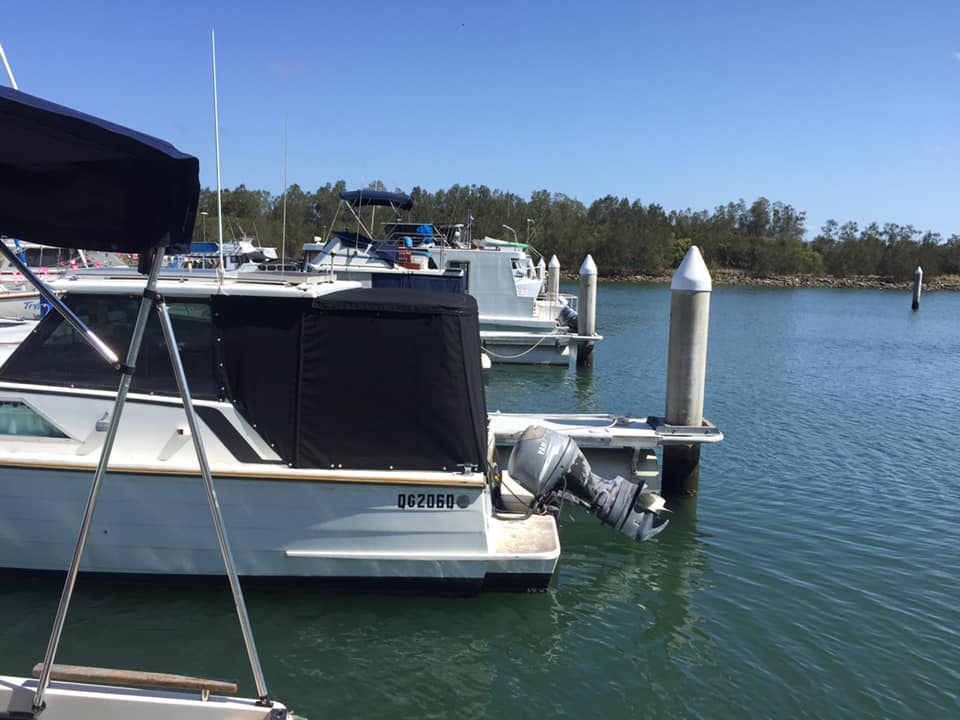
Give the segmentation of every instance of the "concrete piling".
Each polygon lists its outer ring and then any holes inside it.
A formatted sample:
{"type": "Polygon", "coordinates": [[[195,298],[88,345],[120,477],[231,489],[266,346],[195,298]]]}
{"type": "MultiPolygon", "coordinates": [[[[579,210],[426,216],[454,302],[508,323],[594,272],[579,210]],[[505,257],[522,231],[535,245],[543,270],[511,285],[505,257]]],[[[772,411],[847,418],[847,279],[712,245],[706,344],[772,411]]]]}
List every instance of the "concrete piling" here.
{"type": "Polygon", "coordinates": [[[548,277],[547,290],[548,296],[552,301],[556,301],[559,295],[560,269],[560,264],[556,255],[552,255],[548,265],[548,277]]]}
{"type": "MultiPolygon", "coordinates": [[[[589,253],[584,260],[579,270],[578,329],[578,335],[596,335],[596,312],[598,275],[597,266],[589,253]]],[[[578,350],[576,367],[585,367],[592,366],[593,358],[592,354],[593,346],[592,342],[583,344],[578,350]]]]}
{"type": "Polygon", "coordinates": [[[912,310],[917,311],[920,306],[920,302],[922,283],[923,272],[921,267],[919,266],[915,269],[914,277],[912,299],[912,310]]]}
{"type": "MultiPolygon", "coordinates": [[[[698,248],[691,246],[676,272],[671,283],[671,307],[669,337],[666,400],[666,420],[668,424],[700,426],[703,421],[703,413],[710,299],[712,290],[712,280],[698,248]]],[[[661,494],[666,498],[693,497],[698,493],[700,449],[698,445],[665,447],[663,451],[662,480],[661,494]]]]}
{"type": "Polygon", "coordinates": [[[540,279],[542,283],[546,281],[546,265],[544,260],[542,256],[541,255],[536,266],[536,272],[538,279],[540,279]]]}

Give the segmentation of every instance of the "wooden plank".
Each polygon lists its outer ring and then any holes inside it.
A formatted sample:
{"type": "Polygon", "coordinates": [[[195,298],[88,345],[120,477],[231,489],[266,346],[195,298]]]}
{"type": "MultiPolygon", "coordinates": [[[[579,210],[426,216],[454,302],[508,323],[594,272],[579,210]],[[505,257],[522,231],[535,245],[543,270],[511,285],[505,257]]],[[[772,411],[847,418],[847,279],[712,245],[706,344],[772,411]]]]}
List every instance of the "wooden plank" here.
{"type": "MultiPolygon", "coordinates": [[[[51,678],[57,680],[138,687],[205,691],[223,694],[235,694],[238,689],[236,682],[215,680],[174,674],[54,664],[51,673],[51,678]]],[[[39,678],[44,664],[39,662],[33,669],[33,677],[39,678]]]]}

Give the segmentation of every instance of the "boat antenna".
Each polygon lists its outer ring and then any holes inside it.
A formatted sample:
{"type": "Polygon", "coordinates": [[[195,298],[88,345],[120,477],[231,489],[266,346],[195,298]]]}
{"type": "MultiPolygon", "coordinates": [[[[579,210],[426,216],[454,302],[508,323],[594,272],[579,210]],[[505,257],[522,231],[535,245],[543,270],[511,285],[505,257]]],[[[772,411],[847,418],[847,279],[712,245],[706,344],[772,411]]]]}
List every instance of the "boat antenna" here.
{"type": "Polygon", "coordinates": [[[223,276],[223,229],[221,172],[220,155],[219,121],[216,66],[215,31],[211,29],[212,66],[213,82],[215,130],[216,165],[218,222],[219,257],[218,282],[222,284],[223,276]]]}
{"type": "Polygon", "coordinates": [[[20,90],[13,74],[12,69],[8,61],[2,45],[0,43],[0,55],[11,85],[14,90],[20,90]]]}
{"type": "Polygon", "coordinates": [[[283,186],[282,209],[282,230],[281,253],[281,264],[280,269],[282,274],[285,270],[286,223],[287,191],[288,136],[288,116],[285,112],[284,121],[284,165],[283,186]]]}

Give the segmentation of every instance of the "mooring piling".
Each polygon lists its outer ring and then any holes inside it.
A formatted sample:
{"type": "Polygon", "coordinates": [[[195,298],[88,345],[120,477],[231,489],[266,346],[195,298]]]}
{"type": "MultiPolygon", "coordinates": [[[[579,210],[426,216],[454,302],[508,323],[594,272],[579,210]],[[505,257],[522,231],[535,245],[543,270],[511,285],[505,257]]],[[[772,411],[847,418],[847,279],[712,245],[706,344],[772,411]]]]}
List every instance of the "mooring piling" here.
{"type": "Polygon", "coordinates": [[[560,264],[556,255],[552,255],[548,265],[548,274],[547,293],[551,301],[556,301],[559,295],[560,269],[560,264]]]}
{"type": "Polygon", "coordinates": [[[914,276],[912,299],[912,310],[917,311],[920,306],[920,302],[922,283],[923,272],[921,266],[918,265],[915,271],[914,276]]]}
{"type": "MultiPolygon", "coordinates": [[[[703,414],[709,315],[712,280],[698,247],[692,245],[674,275],[671,285],[671,303],[666,396],[666,423],[674,425],[702,426],[703,414]]],[[[699,445],[666,446],[663,451],[661,494],[668,498],[695,496],[698,490],[700,451],[699,445]]]]}
{"type": "MultiPolygon", "coordinates": [[[[596,334],[596,314],[598,273],[597,266],[589,253],[584,260],[579,270],[578,329],[578,334],[582,336],[591,336],[596,334]]],[[[591,366],[593,361],[592,354],[593,346],[591,342],[585,344],[578,350],[576,367],[584,367],[591,366]]]]}

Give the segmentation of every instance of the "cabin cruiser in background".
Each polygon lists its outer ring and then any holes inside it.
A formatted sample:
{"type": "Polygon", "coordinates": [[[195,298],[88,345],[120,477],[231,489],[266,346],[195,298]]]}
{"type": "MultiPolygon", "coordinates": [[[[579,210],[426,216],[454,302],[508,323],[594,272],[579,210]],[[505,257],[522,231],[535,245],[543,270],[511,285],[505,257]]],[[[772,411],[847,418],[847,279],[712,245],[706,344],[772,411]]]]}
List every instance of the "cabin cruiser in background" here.
{"type": "Polygon", "coordinates": [[[546,293],[543,260],[529,244],[488,238],[473,240],[468,226],[397,221],[396,215],[413,207],[412,199],[404,194],[372,190],[343,192],[329,240],[304,245],[304,270],[330,270],[342,278],[358,280],[365,287],[410,287],[468,293],[476,298],[479,310],[482,347],[492,362],[535,364],[569,364],[589,354],[602,337],[596,334],[582,335],[577,332],[576,296],[546,293]],[[373,237],[377,208],[389,208],[394,218],[384,224],[380,238],[373,237]],[[341,210],[345,213],[343,229],[336,229],[341,210]],[[364,208],[370,210],[369,222],[362,217],[364,208]]]}
{"type": "MultiPolygon", "coordinates": [[[[63,248],[29,242],[3,236],[0,240],[13,250],[21,261],[38,275],[46,279],[52,279],[72,270],[85,267],[127,267],[122,257],[119,253],[95,251],[88,252],[81,249],[67,247],[63,248]]],[[[15,327],[19,321],[37,321],[46,310],[39,294],[27,281],[23,274],[8,259],[0,258],[0,358],[4,357],[2,348],[32,328],[15,327]]]]}
{"type": "Polygon", "coordinates": [[[238,240],[223,243],[209,242],[193,242],[188,253],[168,257],[164,259],[165,267],[174,269],[195,270],[217,270],[222,262],[224,271],[251,272],[267,269],[266,265],[278,262],[279,258],[275,247],[262,247],[247,236],[238,240]]]}
{"type": "MultiPolygon", "coordinates": [[[[37,274],[43,277],[58,276],[70,270],[85,267],[124,267],[128,265],[120,254],[111,252],[93,251],[67,247],[63,248],[3,237],[2,242],[12,249],[23,262],[37,274]]],[[[36,292],[27,282],[22,273],[4,258],[0,264],[0,286],[11,292],[36,292]]]]}

